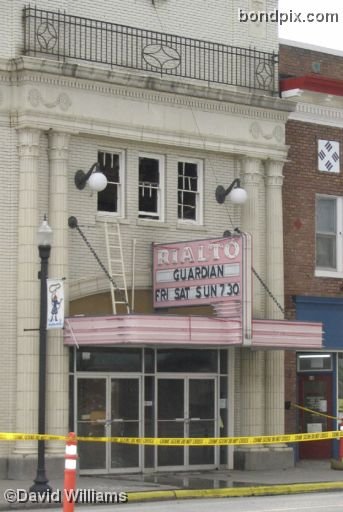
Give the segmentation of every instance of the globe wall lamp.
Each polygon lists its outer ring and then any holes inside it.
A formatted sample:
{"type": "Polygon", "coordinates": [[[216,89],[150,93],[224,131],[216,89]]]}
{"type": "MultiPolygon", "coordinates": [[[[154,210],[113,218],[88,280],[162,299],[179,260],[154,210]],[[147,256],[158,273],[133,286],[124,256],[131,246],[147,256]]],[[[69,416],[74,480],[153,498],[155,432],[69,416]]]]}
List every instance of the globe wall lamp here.
{"type": "Polygon", "coordinates": [[[223,204],[227,195],[231,201],[236,204],[241,204],[245,203],[248,197],[246,190],[242,188],[240,183],[240,179],[235,179],[226,190],[221,184],[216,187],[215,195],[217,202],[223,204]]]}
{"type": "Polygon", "coordinates": [[[92,166],[87,173],[82,170],[78,170],[75,174],[74,181],[76,186],[79,190],[83,190],[88,182],[91,191],[100,192],[106,188],[107,184],[107,179],[105,175],[101,172],[100,167],[98,161],[92,165],[92,166]]]}
{"type": "MultiPolygon", "coordinates": [[[[37,274],[40,281],[40,312],[39,335],[39,370],[38,393],[38,434],[45,434],[46,398],[46,358],[47,324],[47,291],[48,263],[51,247],[53,233],[47,221],[46,216],[45,217],[39,228],[37,234],[38,249],[41,262],[40,272],[37,274]]],[[[45,440],[38,440],[37,470],[34,484],[30,487],[30,492],[34,492],[41,495],[51,492],[51,488],[48,484],[45,467],[45,440]]]]}

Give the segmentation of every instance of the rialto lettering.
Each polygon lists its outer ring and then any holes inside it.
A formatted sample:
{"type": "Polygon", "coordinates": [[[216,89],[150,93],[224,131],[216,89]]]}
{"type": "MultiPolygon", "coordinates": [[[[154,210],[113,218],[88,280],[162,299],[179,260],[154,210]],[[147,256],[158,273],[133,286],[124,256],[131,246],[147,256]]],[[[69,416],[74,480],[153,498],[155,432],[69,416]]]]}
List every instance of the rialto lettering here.
{"type": "Polygon", "coordinates": [[[157,250],[157,262],[158,266],[165,265],[174,265],[192,263],[202,263],[219,260],[223,258],[230,260],[236,259],[240,253],[240,244],[235,240],[231,240],[224,242],[214,242],[207,245],[201,245],[194,247],[185,245],[177,248],[162,248],[157,250]]]}

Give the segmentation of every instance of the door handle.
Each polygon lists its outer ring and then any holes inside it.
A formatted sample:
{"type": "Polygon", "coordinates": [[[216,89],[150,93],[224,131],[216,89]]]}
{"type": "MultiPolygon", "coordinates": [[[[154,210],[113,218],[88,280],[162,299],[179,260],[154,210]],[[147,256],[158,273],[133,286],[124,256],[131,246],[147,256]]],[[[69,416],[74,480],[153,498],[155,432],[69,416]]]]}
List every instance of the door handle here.
{"type": "Polygon", "coordinates": [[[184,418],[175,418],[175,421],[182,422],[186,421],[188,419],[184,418]]]}
{"type": "Polygon", "coordinates": [[[189,418],[190,421],[199,421],[202,419],[199,417],[195,417],[193,418],[189,418]]]}

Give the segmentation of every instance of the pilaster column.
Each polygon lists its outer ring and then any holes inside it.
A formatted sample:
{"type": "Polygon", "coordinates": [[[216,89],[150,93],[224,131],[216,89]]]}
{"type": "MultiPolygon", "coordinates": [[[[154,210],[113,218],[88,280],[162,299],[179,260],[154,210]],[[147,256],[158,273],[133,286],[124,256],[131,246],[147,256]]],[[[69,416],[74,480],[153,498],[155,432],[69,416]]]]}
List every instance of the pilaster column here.
{"type": "MultiPolygon", "coordinates": [[[[49,267],[49,276],[53,278],[66,278],[64,285],[65,301],[64,306],[66,316],[68,312],[68,225],[67,221],[68,215],[68,166],[69,134],[52,131],[49,134],[49,147],[48,151],[50,176],[49,191],[49,223],[53,230],[53,239],[49,267]]],[[[63,344],[63,330],[50,330],[49,335],[47,365],[47,432],[64,435],[68,430],[68,413],[69,407],[68,384],[68,350],[63,344]]],[[[48,442],[47,447],[47,453],[61,453],[64,449],[63,442],[48,442]]]]}
{"type": "MultiPolygon", "coordinates": [[[[241,230],[252,234],[252,265],[259,274],[263,274],[265,257],[264,250],[265,217],[264,204],[264,181],[262,171],[262,161],[257,158],[245,157],[242,161],[242,177],[241,181],[243,188],[247,191],[248,199],[242,208],[241,226],[241,230]]],[[[253,318],[264,318],[264,291],[254,278],[253,280],[254,284],[253,289],[253,318]]]]}
{"type": "MultiPolygon", "coordinates": [[[[266,279],[267,286],[278,302],[283,308],[284,302],[284,277],[283,254],[283,226],[282,203],[282,188],[283,178],[282,171],[284,163],[280,161],[269,160],[266,164],[266,255],[267,262],[266,279]]],[[[284,351],[266,351],[266,367],[265,371],[266,391],[266,435],[284,433],[284,351]]],[[[282,319],[283,315],[273,299],[267,295],[266,302],[266,318],[271,319],[282,319]]]]}
{"type": "MultiPolygon", "coordinates": [[[[283,178],[282,171],[284,162],[280,161],[269,160],[266,164],[266,258],[267,262],[266,271],[266,284],[279,303],[283,306],[284,298],[284,277],[283,254],[283,217],[282,188],[283,178]]],[[[283,318],[283,315],[273,299],[268,296],[266,300],[266,317],[270,319],[278,319],[283,318]]]]}
{"type": "MultiPolygon", "coordinates": [[[[19,174],[19,202],[18,223],[17,312],[17,384],[16,407],[16,432],[33,433],[37,431],[38,409],[38,361],[39,339],[39,288],[38,272],[40,262],[37,241],[37,232],[39,223],[38,214],[38,164],[40,131],[35,129],[27,128],[18,130],[19,174]]],[[[17,441],[14,453],[23,454],[35,453],[37,443],[33,441],[17,441]]]]}
{"type": "MultiPolygon", "coordinates": [[[[264,423],[264,351],[252,351],[248,348],[241,348],[241,403],[240,414],[241,424],[240,435],[263,435],[264,423]]],[[[242,185],[248,193],[248,199],[242,208],[241,230],[252,234],[252,264],[258,273],[262,273],[264,254],[262,240],[262,232],[264,228],[264,213],[263,209],[264,189],[263,177],[261,171],[261,160],[257,158],[246,158],[242,159],[242,185]]],[[[253,318],[262,318],[264,314],[262,289],[254,282],[253,293],[253,318]]]]}

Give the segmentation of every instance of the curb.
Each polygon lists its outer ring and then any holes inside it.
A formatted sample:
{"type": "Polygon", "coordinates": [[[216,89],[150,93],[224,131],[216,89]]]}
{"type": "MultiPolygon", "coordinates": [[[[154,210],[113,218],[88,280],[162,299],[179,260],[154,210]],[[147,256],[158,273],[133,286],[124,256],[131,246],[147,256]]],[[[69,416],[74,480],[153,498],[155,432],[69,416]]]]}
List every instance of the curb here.
{"type": "Polygon", "coordinates": [[[282,495],[323,491],[336,491],[343,489],[343,482],[320,482],[318,483],[312,483],[290,484],[248,487],[232,488],[208,489],[180,490],[147,491],[137,492],[128,492],[128,503],[161,500],[171,500],[205,498],[243,497],[255,496],[282,495]]]}

